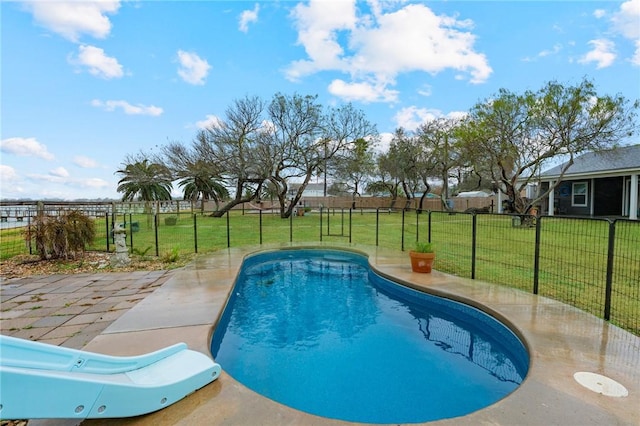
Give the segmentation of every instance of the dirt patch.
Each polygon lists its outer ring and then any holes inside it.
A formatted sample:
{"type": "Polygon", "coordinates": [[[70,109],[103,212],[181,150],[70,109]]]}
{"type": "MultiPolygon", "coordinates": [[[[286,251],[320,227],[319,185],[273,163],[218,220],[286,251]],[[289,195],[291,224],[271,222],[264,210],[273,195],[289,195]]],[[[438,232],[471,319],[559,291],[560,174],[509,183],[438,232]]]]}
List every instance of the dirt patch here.
{"type": "Polygon", "coordinates": [[[87,252],[80,259],[66,260],[40,260],[38,256],[22,255],[0,262],[0,277],[7,279],[12,278],[27,277],[37,275],[70,274],[100,272],[120,272],[150,270],[167,270],[179,268],[190,262],[196,255],[190,255],[180,256],[176,261],[166,262],[157,257],[131,255],[131,264],[121,267],[112,267],[110,263],[112,254],[101,252],[87,252]]]}

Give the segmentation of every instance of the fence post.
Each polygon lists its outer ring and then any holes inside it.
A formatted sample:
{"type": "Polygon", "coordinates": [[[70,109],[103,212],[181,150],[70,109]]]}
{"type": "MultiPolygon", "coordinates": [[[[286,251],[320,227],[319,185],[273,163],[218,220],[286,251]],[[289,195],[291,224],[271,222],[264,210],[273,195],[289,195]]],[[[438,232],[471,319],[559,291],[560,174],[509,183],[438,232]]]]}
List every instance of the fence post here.
{"type": "Polygon", "coordinates": [[[230,242],[230,220],[229,213],[230,215],[230,210],[227,210],[226,215],[226,221],[227,239],[227,247],[229,248],[231,247],[230,242]]]}
{"type": "Polygon", "coordinates": [[[262,213],[262,209],[260,209],[259,212],[259,244],[262,245],[263,243],[263,228],[262,213]]]}
{"type": "Polygon", "coordinates": [[[293,214],[291,214],[289,215],[290,237],[290,242],[293,242],[293,214]]]}
{"type": "Polygon", "coordinates": [[[405,210],[403,207],[402,212],[401,231],[401,251],[404,251],[404,243],[405,217],[405,210]]]}
{"type": "Polygon", "coordinates": [[[348,226],[349,232],[349,242],[351,245],[352,241],[352,210],[350,207],[349,212],[349,228],[348,226]]]}
{"type": "MultiPolygon", "coordinates": [[[[30,213],[27,217],[27,229],[30,233],[31,227],[31,215],[30,213]]],[[[32,239],[30,238],[29,237],[28,242],[29,254],[31,255],[33,254],[32,247],[32,239]]]]}
{"type": "Polygon", "coordinates": [[[193,218],[194,234],[194,250],[197,255],[198,252],[198,246],[197,227],[197,216],[194,212],[193,214],[193,218]]]}
{"type": "Polygon", "coordinates": [[[431,240],[431,236],[432,220],[432,212],[433,211],[429,210],[428,215],[428,241],[430,244],[431,240]]]}
{"type": "MultiPolygon", "coordinates": [[[[111,214],[111,228],[113,229],[117,220],[117,214],[115,211],[115,207],[111,214]]],[[[110,238],[114,239],[112,241],[115,245],[115,234],[113,233],[111,233],[110,236],[110,238]]]]}
{"type": "Polygon", "coordinates": [[[611,298],[612,286],[613,270],[614,262],[615,240],[615,221],[609,221],[609,235],[608,242],[607,263],[606,280],[605,295],[604,318],[608,322],[610,319],[611,298]]]}
{"type": "Polygon", "coordinates": [[[419,240],[419,220],[420,210],[418,209],[416,209],[416,242],[420,241],[419,240]]]}
{"type": "Polygon", "coordinates": [[[130,253],[133,253],[133,230],[132,219],[132,215],[133,214],[129,213],[129,226],[130,244],[130,253]]]}
{"type": "Polygon", "coordinates": [[[380,207],[376,208],[376,247],[379,246],[379,208],[380,207]]]}
{"type": "Polygon", "coordinates": [[[472,259],[471,270],[471,279],[475,279],[476,262],[477,230],[477,217],[476,213],[472,213],[472,251],[471,255],[472,259]]]}
{"type": "Polygon", "coordinates": [[[159,213],[155,213],[154,216],[154,222],[155,240],[156,256],[159,256],[159,240],[158,233],[159,217],[159,213]]]}
{"type": "Polygon", "coordinates": [[[109,252],[110,250],[110,241],[109,222],[109,212],[107,211],[105,212],[106,240],[106,251],[109,252]]]}
{"type": "Polygon", "coordinates": [[[323,219],[323,209],[321,206],[320,211],[320,224],[319,228],[320,232],[319,238],[320,236],[320,242],[322,242],[322,237],[323,219]]]}
{"type": "Polygon", "coordinates": [[[538,294],[539,290],[539,280],[540,254],[541,232],[541,224],[542,216],[538,216],[536,220],[535,240],[534,257],[534,273],[533,294],[538,294]]]}

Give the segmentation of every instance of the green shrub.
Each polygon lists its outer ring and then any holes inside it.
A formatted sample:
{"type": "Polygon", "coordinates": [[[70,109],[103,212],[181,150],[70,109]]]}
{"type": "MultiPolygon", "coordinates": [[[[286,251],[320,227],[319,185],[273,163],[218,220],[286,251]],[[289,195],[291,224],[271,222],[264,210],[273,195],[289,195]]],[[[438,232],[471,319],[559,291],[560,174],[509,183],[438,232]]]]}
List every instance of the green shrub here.
{"type": "Polygon", "coordinates": [[[79,254],[84,254],[86,247],[92,243],[96,235],[95,225],[92,219],[80,211],[72,210],[64,212],[57,216],[37,215],[32,225],[25,230],[25,241],[35,243],[36,251],[41,259],[75,259],[79,254]]]}
{"type": "Polygon", "coordinates": [[[416,242],[416,245],[414,250],[415,252],[424,253],[430,253],[434,252],[433,246],[432,243],[428,242],[416,242]]]}
{"type": "Polygon", "coordinates": [[[163,254],[161,258],[162,262],[167,263],[173,263],[178,261],[179,257],[179,251],[177,247],[174,247],[172,250],[164,253],[163,254]]]}
{"type": "Polygon", "coordinates": [[[143,260],[149,260],[150,257],[146,254],[152,249],[152,246],[148,246],[144,249],[134,248],[132,248],[132,252],[133,254],[138,256],[143,260]]]}

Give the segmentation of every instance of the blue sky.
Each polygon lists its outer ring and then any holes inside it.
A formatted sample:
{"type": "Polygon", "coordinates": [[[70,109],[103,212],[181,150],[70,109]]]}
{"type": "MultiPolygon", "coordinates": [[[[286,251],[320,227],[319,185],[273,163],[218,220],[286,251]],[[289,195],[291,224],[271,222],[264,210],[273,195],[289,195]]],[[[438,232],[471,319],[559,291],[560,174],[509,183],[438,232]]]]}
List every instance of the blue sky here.
{"type": "Polygon", "coordinates": [[[41,0],[32,2],[0,1],[1,37],[1,104],[0,197],[38,199],[121,198],[116,191],[119,169],[128,154],[157,151],[160,146],[176,140],[188,144],[200,128],[223,114],[236,98],[257,95],[269,100],[276,92],[318,95],[320,102],[329,106],[349,102],[364,111],[386,141],[397,126],[412,129],[428,118],[461,114],[503,88],[519,93],[542,88],[549,80],[576,85],[585,77],[594,82],[600,94],[621,94],[631,101],[640,98],[640,1],[362,1],[338,0],[310,1],[80,1],[58,2],[41,0]]]}

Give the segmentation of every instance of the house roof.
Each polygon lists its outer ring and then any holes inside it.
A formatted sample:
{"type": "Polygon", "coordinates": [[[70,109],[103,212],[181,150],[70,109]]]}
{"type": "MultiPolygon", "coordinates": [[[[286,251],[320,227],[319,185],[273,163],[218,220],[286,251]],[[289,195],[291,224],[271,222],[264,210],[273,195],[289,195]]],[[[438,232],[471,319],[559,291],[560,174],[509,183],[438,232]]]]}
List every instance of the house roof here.
{"type": "MultiPolygon", "coordinates": [[[[305,188],[306,191],[323,191],[324,187],[324,183],[320,182],[322,183],[308,183],[305,188]]],[[[289,183],[289,188],[293,190],[296,190],[303,184],[299,183],[289,183]]]]}
{"type": "Polygon", "coordinates": [[[484,191],[463,191],[465,192],[461,192],[456,196],[462,198],[469,197],[473,198],[474,197],[489,197],[492,195],[484,191]]]}
{"type": "MultiPolygon", "coordinates": [[[[564,176],[567,177],[579,175],[591,175],[596,174],[600,175],[607,174],[618,171],[632,171],[640,173],[640,144],[638,145],[624,146],[609,150],[597,152],[592,152],[584,154],[574,159],[574,164],[570,166],[564,176]]],[[[567,163],[552,168],[540,174],[540,178],[551,178],[559,176],[562,169],[567,163]]]]}

